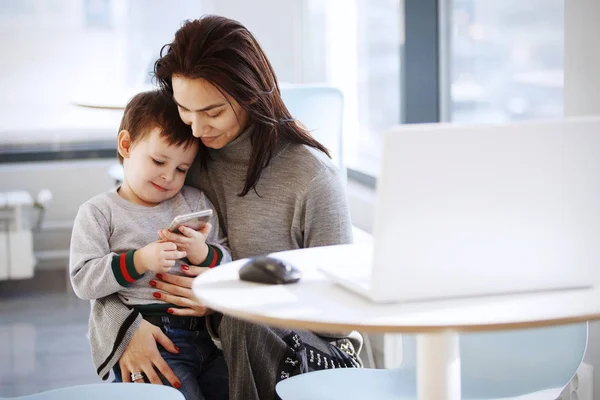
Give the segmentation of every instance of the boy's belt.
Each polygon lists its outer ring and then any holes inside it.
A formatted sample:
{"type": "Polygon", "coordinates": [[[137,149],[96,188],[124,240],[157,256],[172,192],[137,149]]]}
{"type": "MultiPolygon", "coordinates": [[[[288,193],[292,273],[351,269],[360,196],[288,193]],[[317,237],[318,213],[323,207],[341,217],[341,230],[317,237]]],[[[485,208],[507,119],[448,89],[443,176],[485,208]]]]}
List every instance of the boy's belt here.
{"type": "Polygon", "coordinates": [[[180,316],[166,315],[142,315],[143,318],[154,325],[161,327],[166,326],[176,329],[181,329],[194,331],[198,331],[206,329],[205,324],[205,318],[203,317],[180,316]]]}

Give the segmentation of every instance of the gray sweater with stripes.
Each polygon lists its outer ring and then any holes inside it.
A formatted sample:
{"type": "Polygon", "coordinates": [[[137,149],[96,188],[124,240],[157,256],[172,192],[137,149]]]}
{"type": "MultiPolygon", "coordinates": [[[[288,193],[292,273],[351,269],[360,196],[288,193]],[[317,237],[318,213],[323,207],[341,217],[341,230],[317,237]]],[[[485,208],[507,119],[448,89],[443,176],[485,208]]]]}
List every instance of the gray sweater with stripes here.
{"type": "MultiPolygon", "coordinates": [[[[202,190],[216,207],[221,229],[228,238],[232,257],[236,259],[292,249],[352,243],[352,230],[343,177],[326,155],[315,149],[281,140],[268,166],[263,170],[255,191],[251,191],[244,197],[239,196],[245,180],[251,152],[250,132],[246,130],[233,141],[220,150],[211,150],[211,160],[206,171],[195,165],[190,170],[187,183],[202,190]]],[[[118,361],[141,321],[139,313],[123,304],[116,295],[111,295],[93,302],[90,319],[90,338],[93,360],[99,375],[106,379],[110,370],[118,361]]]]}
{"type": "MultiPolygon", "coordinates": [[[[157,230],[166,228],[175,216],[214,207],[200,190],[185,185],[180,192],[172,198],[152,207],[142,206],[121,198],[116,189],[98,195],[81,205],[74,223],[70,248],[70,273],[72,286],[76,294],[82,299],[95,300],[116,293],[124,304],[130,306],[165,303],[153,297],[155,289],[148,284],[154,277],[153,273],[138,274],[133,265],[133,252],[158,239],[157,230]]],[[[207,266],[231,260],[226,244],[226,240],[220,231],[218,218],[212,217],[212,228],[207,239],[209,246],[209,255],[203,264],[207,266]]],[[[172,274],[181,274],[180,266],[185,260],[178,260],[171,270],[172,274]]]]}

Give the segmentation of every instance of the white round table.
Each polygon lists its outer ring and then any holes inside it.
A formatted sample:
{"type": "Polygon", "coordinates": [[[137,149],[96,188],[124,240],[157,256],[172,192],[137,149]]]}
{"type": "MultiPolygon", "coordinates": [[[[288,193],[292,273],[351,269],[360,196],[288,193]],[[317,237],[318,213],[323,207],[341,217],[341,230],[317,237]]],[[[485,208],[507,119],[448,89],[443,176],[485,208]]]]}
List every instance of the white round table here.
{"type": "Polygon", "coordinates": [[[600,290],[597,286],[587,289],[511,294],[393,304],[376,304],[331,282],[316,267],[353,253],[358,261],[367,249],[359,245],[340,245],[288,251],[274,254],[301,269],[303,276],[299,283],[286,285],[268,285],[239,281],[238,270],[247,260],[238,260],[213,269],[194,279],[193,292],[202,303],[213,309],[229,315],[254,322],[276,326],[317,331],[346,331],[354,329],[365,332],[394,332],[417,333],[417,388],[419,399],[460,400],[460,363],[458,333],[466,331],[485,331],[548,326],[600,319],[600,290]]]}

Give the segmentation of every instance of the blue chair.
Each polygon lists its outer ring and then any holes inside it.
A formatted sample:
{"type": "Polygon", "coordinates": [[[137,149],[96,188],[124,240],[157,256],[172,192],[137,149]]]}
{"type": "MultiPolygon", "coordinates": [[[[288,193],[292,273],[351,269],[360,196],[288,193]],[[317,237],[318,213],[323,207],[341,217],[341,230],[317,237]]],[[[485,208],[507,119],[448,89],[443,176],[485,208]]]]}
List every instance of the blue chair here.
{"type": "Polygon", "coordinates": [[[105,400],[149,400],[153,399],[160,400],[185,400],[183,395],[180,391],[169,386],[146,384],[124,383],[100,383],[94,384],[74,386],[50,390],[43,392],[19,397],[7,398],[0,398],[0,400],[105,400]]]}
{"type": "Polygon", "coordinates": [[[343,93],[338,89],[331,86],[312,84],[301,85],[281,84],[280,89],[282,98],[288,109],[297,120],[301,121],[311,133],[313,137],[326,147],[330,151],[333,161],[344,171],[342,148],[343,99],[343,93]]]}
{"type": "MultiPolygon", "coordinates": [[[[460,334],[462,399],[497,399],[543,393],[543,398],[556,399],[575,374],[583,358],[587,343],[587,322],[563,326],[510,331],[460,334]]],[[[369,369],[338,369],[313,372],[292,377],[280,382],[276,388],[278,394],[283,400],[356,399],[416,399],[416,339],[414,335],[403,335],[404,359],[400,368],[383,370],[369,369]]]]}

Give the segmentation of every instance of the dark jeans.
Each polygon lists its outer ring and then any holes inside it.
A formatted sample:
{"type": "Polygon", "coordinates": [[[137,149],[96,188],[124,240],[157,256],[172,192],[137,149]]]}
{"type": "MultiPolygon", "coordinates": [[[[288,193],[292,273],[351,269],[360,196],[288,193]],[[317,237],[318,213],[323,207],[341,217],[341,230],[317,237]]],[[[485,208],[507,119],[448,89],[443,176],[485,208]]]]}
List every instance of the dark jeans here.
{"type": "MultiPolygon", "coordinates": [[[[181,382],[180,390],[187,400],[229,400],[228,379],[228,372],[222,352],[215,346],[206,329],[195,331],[171,328],[166,325],[161,328],[180,350],[179,354],[172,354],[159,345],[160,353],[181,382]]],[[[118,363],[113,369],[115,376],[114,382],[122,382],[122,377],[118,363]]],[[[163,376],[159,373],[164,384],[169,384],[163,376]]]]}

